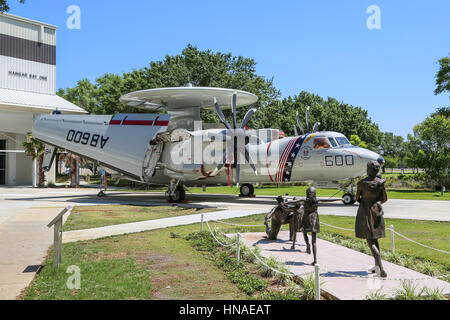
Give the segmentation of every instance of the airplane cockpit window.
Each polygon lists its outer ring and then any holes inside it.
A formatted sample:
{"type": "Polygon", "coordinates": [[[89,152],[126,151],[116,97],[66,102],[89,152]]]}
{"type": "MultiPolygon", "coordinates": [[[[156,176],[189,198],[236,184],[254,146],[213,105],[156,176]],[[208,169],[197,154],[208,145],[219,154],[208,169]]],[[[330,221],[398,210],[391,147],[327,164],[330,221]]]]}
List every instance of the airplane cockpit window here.
{"type": "Polygon", "coordinates": [[[339,145],[351,145],[351,143],[346,139],[348,138],[342,137],[336,137],[336,139],[339,145]]]}
{"type": "Polygon", "coordinates": [[[330,148],[330,144],[326,138],[315,138],[313,143],[314,147],[314,149],[323,149],[330,148]]]}
{"type": "Polygon", "coordinates": [[[337,144],[334,138],[333,137],[329,137],[328,139],[332,146],[332,147],[336,147],[337,145],[337,144]]]}

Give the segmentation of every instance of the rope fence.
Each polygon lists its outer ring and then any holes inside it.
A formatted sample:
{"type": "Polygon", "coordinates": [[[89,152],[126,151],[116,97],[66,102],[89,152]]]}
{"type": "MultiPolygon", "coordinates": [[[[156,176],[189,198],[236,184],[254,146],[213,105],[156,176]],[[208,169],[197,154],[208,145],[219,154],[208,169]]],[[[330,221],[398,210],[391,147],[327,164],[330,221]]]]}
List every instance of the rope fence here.
{"type": "MultiPolygon", "coordinates": [[[[450,254],[450,252],[432,247],[418,242],[405,236],[406,235],[401,234],[398,232],[394,230],[393,226],[391,226],[390,231],[405,239],[406,240],[411,242],[429,249],[433,250],[446,254],[450,254]]],[[[321,222],[322,225],[324,225],[337,229],[347,231],[355,231],[352,229],[344,228],[335,226],[325,223],[321,222]]],[[[392,243],[392,251],[395,252],[395,245],[396,244],[392,243]]]]}
{"type": "Polygon", "coordinates": [[[217,243],[219,243],[221,246],[226,247],[231,247],[235,245],[236,243],[229,244],[225,244],[221,242],[216,237],[211,229],[209,224],[208,221],[205,221],[208,228],[211,234],[217,243]]]}

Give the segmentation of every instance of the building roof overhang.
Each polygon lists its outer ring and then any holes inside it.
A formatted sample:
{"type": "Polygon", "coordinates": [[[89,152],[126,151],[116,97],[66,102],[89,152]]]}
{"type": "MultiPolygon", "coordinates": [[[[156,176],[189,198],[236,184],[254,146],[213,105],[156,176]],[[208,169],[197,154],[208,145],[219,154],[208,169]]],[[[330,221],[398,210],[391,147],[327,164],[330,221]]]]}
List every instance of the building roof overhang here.
{"type": "Polygon", "coordinates": [[[0,110],[23,111],[35,112],[40,113],[45,112],[51,112],[57,109],[64,113],[87,113],[85,110],[70,102],[56,95],[16,90],[0,88],[0,110]]]}

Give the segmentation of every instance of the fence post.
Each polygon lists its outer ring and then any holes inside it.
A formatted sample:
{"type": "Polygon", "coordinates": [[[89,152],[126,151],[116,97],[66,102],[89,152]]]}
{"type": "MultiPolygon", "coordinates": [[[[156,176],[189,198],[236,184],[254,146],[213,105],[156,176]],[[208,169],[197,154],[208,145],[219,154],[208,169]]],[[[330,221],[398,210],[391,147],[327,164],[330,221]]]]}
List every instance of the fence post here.
{"type": "Polygon", "coordinates": [[[320,266],[317,264],[316,263],[314,267],[315,269],[315,300],[320,300],[321,296],[320,291],[321,293],[320,284],[320,266]]]}
{"type": "Polygon", "coordinates": [[[240,259],[240,246],[241,236],[239,232],[237,234],[237,243],[236,258],[236,262],[239,263],[240,259]]]}
{"type": "Polygon", "coordinates": [[[201,217],[201,223],[200,232],[203,232],[203,225],[204,219],[204,215],[202,212],[201,217]]]}
{"type": "Polygon", "coordinates": [[[392,225],[390,226],[391,236],[391,249],[394,254],[395,251],[395,239],[394,226],[392,225]]]}
{"type": "Polygon", "coordinates": [[[62,236],[63,218],[64,214],[70,210],[71,208],[72,207],[68,206],[59,213],[46,227],[51,228],[53,225],[54,231],[54,256],[53,265],[56,270],[62,261],[62,236]]]}

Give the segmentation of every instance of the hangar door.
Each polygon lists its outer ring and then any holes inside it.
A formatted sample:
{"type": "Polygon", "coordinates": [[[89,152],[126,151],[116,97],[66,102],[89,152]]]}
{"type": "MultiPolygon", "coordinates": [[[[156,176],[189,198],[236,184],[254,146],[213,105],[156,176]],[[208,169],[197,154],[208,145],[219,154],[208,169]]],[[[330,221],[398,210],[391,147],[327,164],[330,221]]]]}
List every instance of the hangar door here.
{"type": "Polygon", "coordinates": [[[5,151],[6,149],[6,140],[0,140],[0,185],[5,185],[6,183],[6,153],[1,151],[5,151]]]}

